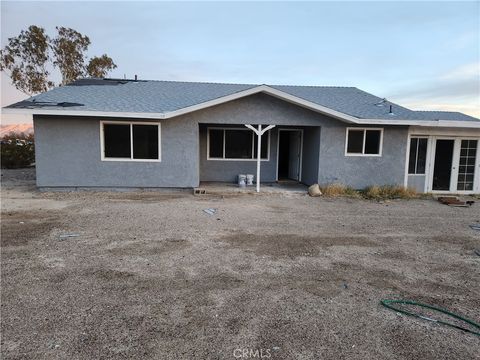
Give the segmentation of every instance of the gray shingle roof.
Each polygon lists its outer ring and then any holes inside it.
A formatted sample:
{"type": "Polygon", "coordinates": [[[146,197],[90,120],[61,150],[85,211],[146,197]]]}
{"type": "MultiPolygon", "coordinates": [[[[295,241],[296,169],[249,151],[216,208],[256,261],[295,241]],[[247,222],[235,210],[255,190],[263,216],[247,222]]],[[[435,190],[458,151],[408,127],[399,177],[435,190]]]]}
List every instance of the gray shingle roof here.
{"type": "Polygon", "coordinates": [[[447,120],[468,121],[476,121],[480,120],[476,118],[465,114],[460,112],[440,111],[416,111],[416,113],[420,114],[422,117],[428,120],[447,120]]]}
{"type": "MultiPolygon", "coordinates": [[[[18,103],[10,105],[6,108],[26,108],[59,109],[66,108],[70,110],[87,111],[145,113],[166,113],[219,98],[256,87],[256,84],[237,84],[161,81],[136,81],[116,79],[81,79],[69,85],[55,88],[45,93],[40,94],[18,103]]],[[[388,101],[353,87],[290,86],[280,85],[274,85],[270,87],[311,102],[361,119],[414,120],[435,120],[439,118],[443,120],[479,120],[464,114],[447,112],[432,112],[414,111],[388,101]],[[391,105],[393,114],[389,113],[391,105]]]]}

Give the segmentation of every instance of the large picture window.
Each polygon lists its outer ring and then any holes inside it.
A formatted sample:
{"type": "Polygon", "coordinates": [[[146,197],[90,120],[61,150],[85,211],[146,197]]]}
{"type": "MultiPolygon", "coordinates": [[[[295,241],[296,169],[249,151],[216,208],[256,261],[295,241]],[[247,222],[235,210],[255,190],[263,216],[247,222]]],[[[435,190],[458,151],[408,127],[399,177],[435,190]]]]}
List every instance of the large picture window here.
{"type": "MultiPolygon", "coordinates": [[[[248,129],[220,128],[208,128],[207,153],[207,158],[210,160],[255,160],[257,156],[257,137],[254,132],[248,129]]],[[[262,136],[261,153],[261,160],[269,160],[269,154],[270,132],[268,131],[262,136]]]]}
{"type": "Polygon", "coordinates": [[[347,128],[346,138],[345,155],[348,156],[381,156],[382,150],[383,133],[383,129],[361,128],[347,128]]]}
{"type": "Polygon", "coordinates": [[[428,138],[411,138],[410,143],[410,148],[408,168],[408,174],[415,175],[424,175],[426,167],[427,146],[428,138]]]}
{"type": "Polygon", "coordinates": [[[156,123],[138,123],[116,122],[101,122],[102,144],[102,160],[125,161],[160,161],[160,124],[156,123]]]}

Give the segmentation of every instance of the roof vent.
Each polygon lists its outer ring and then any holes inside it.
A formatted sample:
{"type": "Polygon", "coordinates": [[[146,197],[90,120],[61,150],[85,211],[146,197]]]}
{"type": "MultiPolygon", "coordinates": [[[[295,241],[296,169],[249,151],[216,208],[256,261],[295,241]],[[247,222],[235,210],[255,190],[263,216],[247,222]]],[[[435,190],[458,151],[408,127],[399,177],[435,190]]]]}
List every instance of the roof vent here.
{"type": "Polygon", "coordinates": [[[386,98],[383,98],[382,100],[374,104],[377,106],[382,107],[383,107],[386,102],[387,102],[386,98]]]}
{"type": "Polygon", "coordinates": [[[389,108],[389,115],[394,116],[396,115],[393,113],[392,105],[390,105],[389,108]]]}

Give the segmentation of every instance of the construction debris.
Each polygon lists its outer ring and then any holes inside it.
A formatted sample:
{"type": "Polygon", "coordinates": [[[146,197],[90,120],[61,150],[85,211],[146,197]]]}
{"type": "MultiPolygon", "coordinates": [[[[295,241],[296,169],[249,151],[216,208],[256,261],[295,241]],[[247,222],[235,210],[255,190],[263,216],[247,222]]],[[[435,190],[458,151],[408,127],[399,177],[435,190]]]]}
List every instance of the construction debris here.
{"type": "Polygon", "coordinates": [[[206,189],[202,188],[194,188],[194,195],[205,195],[206,193],[206,189]]]}
{"type": "Polygon", "coordinates": [[[213,208],[207,208],[209,209],[204,209],[203,211],[208,214],[210,215],[214,215],[217,211],[217,209],[213,208]]]}
{"type": "Polygon", "coordinates": [[[478,224],[473,224],[469,226],[474,230],[480,231],[480,223],[476,223],[478,224]]]}
{"type": "Polygon", "coordinates": [[[322,193],[318,184],[312,184],[308,189],[308,194],[313,197],[317,197],[322,195],[322,193]]]}
{"type": "Polygon", "coordinates": [[[475,201],[463,201],[458,199],[458,197],[448,196],[444,197],[439,197],[437,200],[443,204],[454,207],[468,207],[473,205],[475,201]]]}
{"type": "Polygon", "coordinates": [[[81,235],[76,233],[72,233],[70,234],[63,234],[59,235],[59,238],[62,239],[70,238],[74,237],[78,237],[81,235]]]}

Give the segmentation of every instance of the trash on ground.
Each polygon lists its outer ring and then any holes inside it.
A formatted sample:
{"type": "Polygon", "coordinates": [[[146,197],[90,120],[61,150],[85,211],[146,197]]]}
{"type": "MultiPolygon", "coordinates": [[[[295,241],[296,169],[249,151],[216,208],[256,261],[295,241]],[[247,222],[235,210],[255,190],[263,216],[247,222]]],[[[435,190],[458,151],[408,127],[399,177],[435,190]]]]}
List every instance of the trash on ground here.
{"type": "Polygon", "coordinates": [[[205,188],[194,188],[194,195],[205,195],[207,193],[205,188]]]}
{"type": "Polygon", "coordinates": [[[460,200],[456,197],[451,196],[447,196],[445,197],[440,197],[439,196],[438,201],[443,204],[454,207],[468,207],[473,205],[475,201],[464,201],[460,200]]]}
{"type": "Polygon", "coordinates": [[[216,213],[217,209],[213,208],[207,208],[209,209],[204,209],[203,211],[208,214],[210,215],[214,215],[216,213]]]}
{"type": "Polygon", "coordinates": [[[313,197],[317,197],[322,195],[322,193],[318,184],[312,184],[308,189],[308,194],[313,197]]]}
{"type": "Polygon", "coordinates": [[[72,233],[70,234],[63,234],[59,235],[59,238],[62,239],[70,238],[74,237],[78,237],[81,235],[76,233],[72,233]]]}
{"type": "Polygon", "coordinates": [[[470,225],[470,227],[474,230],[480,231],[480,224],[474,224],[470,225]]]}
{"type": "Polygon", "coordinates": [[[479,256],[480,256],[480,249],[476,249],[475,251],[474,249],[474,253],[479,256]]]}

